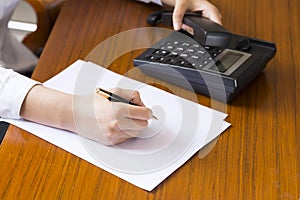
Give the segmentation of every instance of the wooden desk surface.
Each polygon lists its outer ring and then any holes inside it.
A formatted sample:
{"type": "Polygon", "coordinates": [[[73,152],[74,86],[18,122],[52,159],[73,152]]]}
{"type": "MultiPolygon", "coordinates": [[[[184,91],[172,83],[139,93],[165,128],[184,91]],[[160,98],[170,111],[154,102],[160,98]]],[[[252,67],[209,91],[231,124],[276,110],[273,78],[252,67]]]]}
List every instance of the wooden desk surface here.
{"type": "MultiPolygon", "coordinates": [[[[0,199],[7,199],[289,199],[298,200],[300,196],[300,119],[300,108],[298,104],[300,97],[300,46],[300,18],[299,14],[300,6],[299,0],[280,1],[264,0],[229,0],[225,1],[213,0],[222,13],[224,26],[229,30],[233,32],[276,42],[278,50],[276,55],[259,77],[226,108],[229,115],[228,121],[232,123],[232,127],[223,133],[219,138],[215,146],[207,156],[201,159],[196,155],[164,181],[155,189],[151,192],[147,192],[132,185],[14,126],[10,126],[1,146],[0,157],[0,199]]],[[[134,28],[147,26],[145,20],[147,15],[160,7],[124,0],[72,0],[67,2],[63,8],[33,76],[37,80],[44,81],[58,73],[77,59],[84,59],[97,44],[109,37],[122,31],[134,28]]],[[[211,106],[209,99],[199,95],[199,102],[211,106]]],[[[115,70],[125,71],[129,65],[124,58],[121,62],[125,66],[115,70]]]]}

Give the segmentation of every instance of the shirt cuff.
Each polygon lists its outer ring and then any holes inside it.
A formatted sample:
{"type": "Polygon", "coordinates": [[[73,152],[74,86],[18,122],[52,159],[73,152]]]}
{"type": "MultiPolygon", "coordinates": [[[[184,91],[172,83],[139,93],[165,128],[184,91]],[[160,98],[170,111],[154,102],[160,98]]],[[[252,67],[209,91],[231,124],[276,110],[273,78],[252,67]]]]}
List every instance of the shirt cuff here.
{"type": "Polygon", "coordinates": [[[145,3],[151,3],[149,2],[157,4],[162,6],[163,5],[161,0],[137,0],[145,3]]]}
{"type": "Polygon", "coordinates": [[[149,2],[152,2],[161,6],[163,5],[161,0],[152,0],[149,2]]]}
{"type": "Polygon", "coordinates": [[[31,88],[36,85],[41,83],[14,72],[7,82],[4,87],[1,95],[2,97],[0,98],[2,102],[1,103],[4,107],[4,111],[3,109],[1,113],[1,117],[8,118],[18,119],[21,118],[20,113],[23,102],[31,88]]]}

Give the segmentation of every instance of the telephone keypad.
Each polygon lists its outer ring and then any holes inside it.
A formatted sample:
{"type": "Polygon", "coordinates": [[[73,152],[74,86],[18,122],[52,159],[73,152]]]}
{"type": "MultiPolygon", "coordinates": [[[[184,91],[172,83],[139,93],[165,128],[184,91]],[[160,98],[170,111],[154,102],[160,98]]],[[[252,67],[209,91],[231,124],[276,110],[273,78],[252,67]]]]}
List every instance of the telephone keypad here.
{"type": "Polygon", "coordinates": [[[198,44],[193,44],[186,42],[172,41],[174,42],[167,42],[162,45],[158,48],[153,50],[152,53],[145,57],[147,61],[154,62],[158,62],[162,64],[166,64],[175,65],[186,68],[201,69],[209,64],[216,57],[224,50],[217,47],[213,47],[207,46],[203,47],[198,44]]]}

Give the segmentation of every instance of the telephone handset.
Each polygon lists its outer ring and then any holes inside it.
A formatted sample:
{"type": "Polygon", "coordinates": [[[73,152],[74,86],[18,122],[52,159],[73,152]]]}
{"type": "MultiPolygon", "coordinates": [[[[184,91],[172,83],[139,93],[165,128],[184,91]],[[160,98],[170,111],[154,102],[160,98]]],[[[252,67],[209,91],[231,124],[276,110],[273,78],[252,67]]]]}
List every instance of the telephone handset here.
{"type": "MultiPolygon", "coordinates": [[[[181,29],[180,34],[176,31],[166,37],[134,59],[134,65],[142,70],[146,74],[194,91],[224,102],[229,102],[243,90],[264,68],[266,64],[274,55],[276,51],[275,43],[265,41],[240,35],[232,34],[220,25],[206,18],[200,16],[199,13],[187,13],[183,19],[183,23],[193,28],[193,36],[181,29]]],[[[172,26],[172,12],[163,11],[155,13],[148,17],[147,22],[153,25],[162,22],[167,25],[172,26]]]]}
{"type": "MultiPolygon", "coordinates": [[[[193,13],[186,13],[184,18],[183,19],[183,23],[193,28],[194,32],[193,39],[203,46],[222,46],[226,47],[229,44],[230,40],[232,34],[223,27],[220,25],[204,17],[201,17],[201,13],[195,12],[191,12],[193,13]]],[[[164,24],[173,27],[172,18],[172,12],[163,12],[161,17],[164,24]]]]}

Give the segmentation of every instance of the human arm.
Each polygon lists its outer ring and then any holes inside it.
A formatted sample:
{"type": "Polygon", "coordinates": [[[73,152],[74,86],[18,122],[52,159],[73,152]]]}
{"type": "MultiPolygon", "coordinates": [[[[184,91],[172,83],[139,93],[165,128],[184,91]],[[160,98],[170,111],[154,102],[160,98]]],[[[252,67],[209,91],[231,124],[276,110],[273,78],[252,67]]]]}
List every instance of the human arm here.
{"type": "Polygon", "coordinates": [[[51,126],[71,131],[102,144],[109,145],[120,143],[126,140],[126,139],[139,136],[140,132],[149,125],[147,121],[151,115],[151,110],[143,106],[139,94],[128,90],[117,90],[117,93],[141,106],[133,106],[128,104],[111,102],[97,94],[75,96],[45,87],[41,85],[35,85],[28,93],[23,103],[20,114],[24,119],[51,126]],[[92,103],[93,105],[87,105],[87,103],[92,103]],[[92,108],[93,110],[87,109],[92,108]]]}
{"type": "Polygon", "coordinates": [[[113,103],[102,97],[95,94],[79,96],[72,95],[48,88],[38,82],[21,75],[11,70],[0,67],[0,116],[4,118],[16,119],[23,118],[27,120],[54,127],[71,131],[88,138],[103,144],[108,145],[119,143],[124,141],[128,138],[139,136],[141,130],[147,127],[147,121],[151,116],[151,110],[144,106],[137,91],[116,89],[114,92],[127,99],[141,106],[134,106],[122,103],[113,103]],[[84,101],[89,98],[92,98],[93,108],[92,112],[86,112],[88,111],[85,107],[81,108],[77,106],[73,106],[74,100],[84,101]],[[78,119],[74,119],[75,113],[78,119]],[[73,112],[76,108],[76,113],[73,112]]]}

